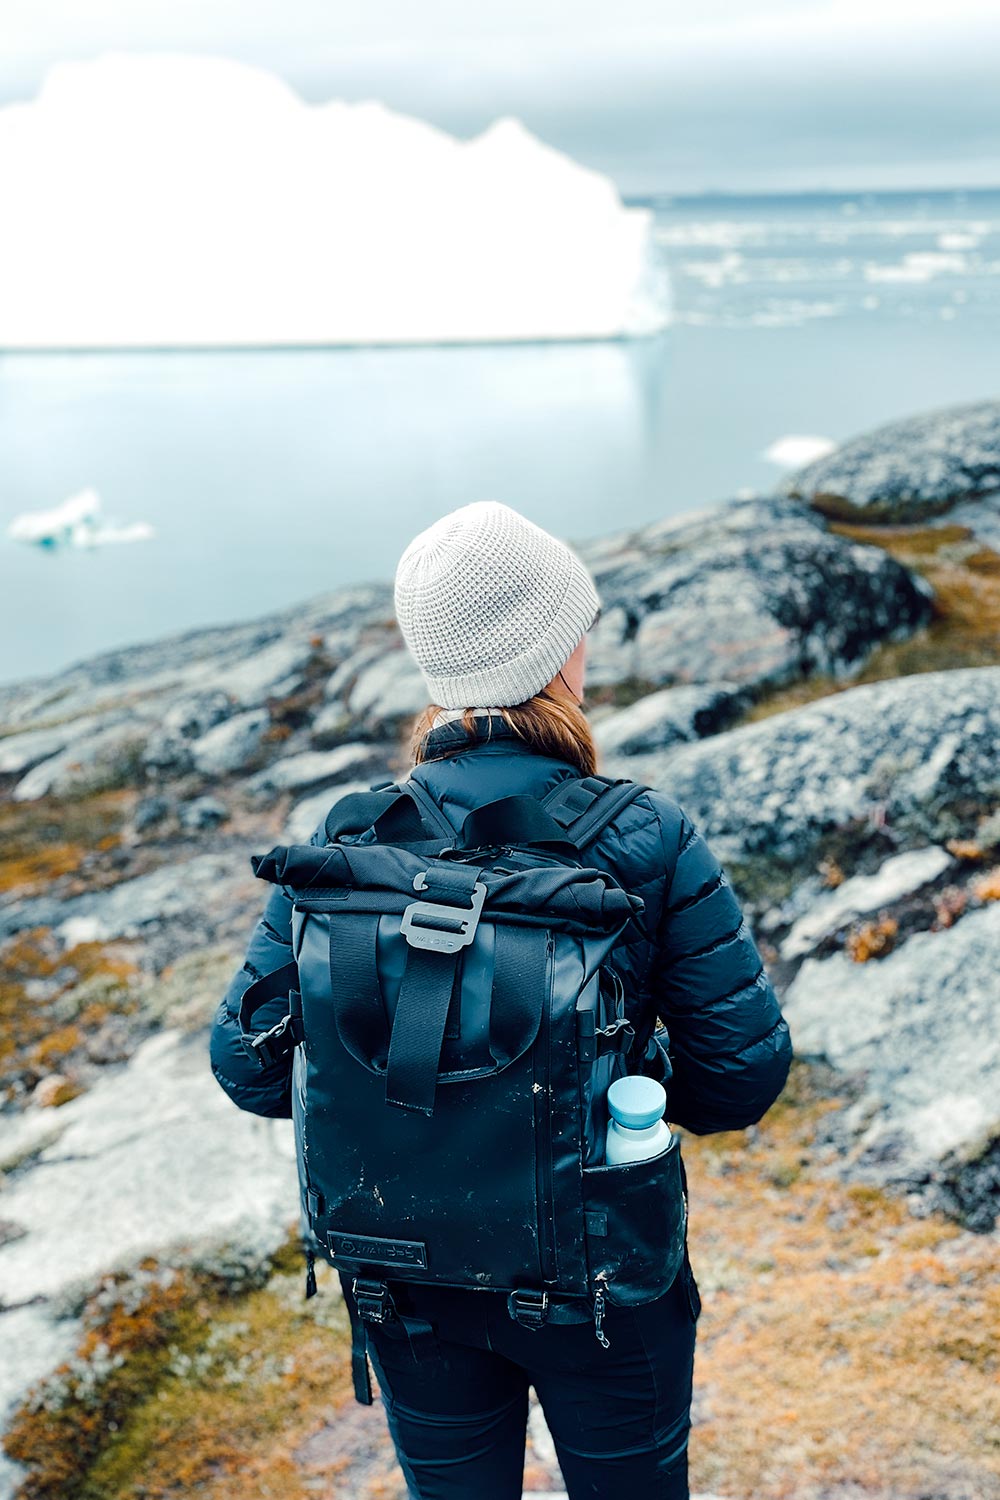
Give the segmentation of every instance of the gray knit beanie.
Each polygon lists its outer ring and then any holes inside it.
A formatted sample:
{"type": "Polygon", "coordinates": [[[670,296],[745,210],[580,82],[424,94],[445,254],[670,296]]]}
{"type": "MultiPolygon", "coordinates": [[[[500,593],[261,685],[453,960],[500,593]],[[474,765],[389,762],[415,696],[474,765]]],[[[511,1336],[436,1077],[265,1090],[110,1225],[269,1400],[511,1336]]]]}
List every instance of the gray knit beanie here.
{"type": "Polygon", "coordinates": [[[395,576],[395,608],[402,634],[426,681],[431,700],[442,707],[509,706],[527,701],[556,676],[597,616],[601,604],[589,571],[569,547],[506,505],[494,502],[475,502],[446,515],[416,537],[404,551],[395,576]]]}

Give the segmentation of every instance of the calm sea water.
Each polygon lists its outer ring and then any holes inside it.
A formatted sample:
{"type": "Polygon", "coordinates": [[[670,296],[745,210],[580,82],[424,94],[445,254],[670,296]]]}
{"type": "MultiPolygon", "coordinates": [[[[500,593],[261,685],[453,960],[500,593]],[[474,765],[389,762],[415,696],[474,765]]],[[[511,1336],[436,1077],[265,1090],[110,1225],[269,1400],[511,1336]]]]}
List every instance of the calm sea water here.
{"type": "Polygon", "coordinates": [[[749,489],[769,490],[782,472],[762,454],[777,438],[794,433],[843,439],[880,422],[931,407],[1000,394],[1000,193],[657,200],[656,245],[672,276],[675,320],[664,336],[635,344],[252,353],[0,356],[0,682],[49,671],[96,651],[192,626],[246,618],[351,581],[390,577],[400,549],[414,532],[447,509],[480,497],[504,500],[566,536],[581,538],[709,504],[749,489]],[[110,518],[152,523],[154,540],[53,552],[14,544],[3,533],[15,513],[54,505],[88,485],[98,489],[110,518]]]}

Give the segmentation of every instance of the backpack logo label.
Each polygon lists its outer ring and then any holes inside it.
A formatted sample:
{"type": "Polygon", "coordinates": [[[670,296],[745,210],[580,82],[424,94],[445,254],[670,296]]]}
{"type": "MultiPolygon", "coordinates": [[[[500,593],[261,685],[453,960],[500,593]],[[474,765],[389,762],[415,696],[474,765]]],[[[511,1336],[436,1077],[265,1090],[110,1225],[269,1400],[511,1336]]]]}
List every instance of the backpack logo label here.
{"type": "Polygon", "coordinates": [[[327,1238],[331,1255],[347,1259],[362,1260],[390,1264],[400,1264],[427,1268],[426,1249],[425,1243],[329,1231],[327,1238]]]}

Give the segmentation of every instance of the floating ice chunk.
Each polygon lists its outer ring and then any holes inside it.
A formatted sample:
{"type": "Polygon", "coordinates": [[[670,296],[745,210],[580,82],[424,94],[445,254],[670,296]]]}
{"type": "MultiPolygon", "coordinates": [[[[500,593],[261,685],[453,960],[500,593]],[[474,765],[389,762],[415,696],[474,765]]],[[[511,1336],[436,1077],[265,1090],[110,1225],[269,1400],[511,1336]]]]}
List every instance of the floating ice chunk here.
{"type": "Polygon", "coordinates": [[[936,240],[939,250],[952,252],[976,249],[980,243],[980,237],[977,233],[957,231],[941,232],[936,240]]]}
{"type": "Polygon", "coordinates": [[[885,265],[869,263],[864,266],[864,278],[871,283],[925,283],[942,274],[965,274],[969,268],[967,257],[962,253],[937,251],[914,251],[906,254],[900,263],[885,265]]]}
{"type": "Polygon", "coordinates": [[[101,504],[99,495],[91,488],[87,488],[51,509],[24,513],[14,517],[8,525],[8,535],[12,540],[49,545],[69,541],[76,528],[93,523],[100,511],[101,504]]]}
{"type": "Polygon", "coordinates": [[[155,536],[154,528],[146,522],[137,522],[121,525],[103,518],[100,496],[93,488],[87,488],[49,510],[22,513],[9,522],[7,534],[12,540],[49,547],[61,545],[89,547],[110,543],[145,540],[155,536]]]}
{"type": "Polygon", "coordinates": [[[35,101],[0,109],[0,191],[5,229],[0,244],[0,345],[61,347],[393,343],[621,337],[653,333],[667,323],[665,275],[651,258],[651,211],[623,206],[612,181],[539,142],[515,119],[503,119],[469,142],[372,102],[309,104],[267,71],[232,61],[160,54],[57,64],[35,101]]]}
{"type": "Polygon", "coordinates": [[[825,457],[835,449],[836,443],[826,437],[811,435],[786,435],[774,441],[761,455],[764,459],[781,467],[794,469],[825,457]]]}

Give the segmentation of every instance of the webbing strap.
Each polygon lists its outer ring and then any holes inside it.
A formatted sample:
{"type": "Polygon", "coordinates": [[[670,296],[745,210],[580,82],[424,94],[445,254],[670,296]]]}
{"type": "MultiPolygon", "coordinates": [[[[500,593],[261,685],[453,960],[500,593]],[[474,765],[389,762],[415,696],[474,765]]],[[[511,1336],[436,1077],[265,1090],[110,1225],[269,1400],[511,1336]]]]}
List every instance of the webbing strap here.
{"type": "Polygon", "coordinates": [[[453,838],[453,830],[441,828],[440,823],[423,816],[424,806],[412,793],[412,787],[401,788],[391,784],[382,789],[348,794],[342,797],[329,810],[325,823],[326,838],[333,844],[343,833],[361,833],[373,827],[379,841],[394,844],[427,841],[436,833],[446,832],[453,838]]]}
{"type": "Polygon", "coordinates": [[[565,836],[562,826],[550,815],[536,798],[515,794],[484,805],[471,811],[463,822],[458,848],[471,849],[495,845],[540,846],[576,853],[574,846],[565,836]]]}
{"type": "Polygon", "coordinates": [[[407,1338],[414,1361],[428,1366],[431,1361],[440,1362],[440,1353],[437,1335],[431,1322],[399,1311],[385,1281],[361,1276],[354,1277],[350,1284],[342,1277],[352,1330],[352,1379],[356,1398],[360,1404],[372,1405],[372,1395],[367,1353],[367,1325],[379,1327],[385,1335],[392,1339],[407,1338]]]}
{"type": "Polygon", "coordinates": [[[590,810],[571,828],[571,837],[578,847],[582,849],[594,841],[623,809],[640,796],[647,789],[641,783],[626,782],[607,789],[590,810]]]}
{"type": "Polygon", "coordinates": [[[409,947],[406,966],[393,1020],[386,1075],[386,1103],[433,1115],[439,1063],[459,954],[409,947]]]}
{"type": "Polygon", "coordinates": [[[543,800],[542,805],[550,815],[564,830],[567,836],[578,849],[582,849],[595,840],[621,810],[648,789],[643,784],[627,780],[610,781],[606,778],[594,776],[562,782],[543,800]]]}
{"type": "Polygon", "coordinates": [[[240,1005],[239,1019],[241,1030],[246,1036],[252,1033],[252,1018],[256,1011],[268,1000],[288,995],[291,989],[298,986],[298,973],[297,964],[292,961],[252,982],[243,993],[240,1005]]]}
{"type": "Polygon", "coordinates": [[[559,783],[543,800],[542,804],[554,819],[565,829],[592,807],[594,801],[602,795],[610,784],[604,778],[589,776],[569,778],[559,783]]]}
{"type": "Polygon", "coordinates": [[[512,924],[497,924],[495,931],[495,960],[493,993],[490,1010],[490,1052],[499,1067],[504,1067],[524,1050],[526,1040],[536,1033],[539,1024],[540,996],[544,995],[547,944],[547,932],[542,928],[516,927],[512,924]],[[501,1023],[507,1046],[501,1044],[499,1037],[501,1023]]]}
{"type": "Polygon", "coordinates": [[[303,1039],[302,1017],[297,964],[293,961],[252,982],[243,993],[240,1004],[239,1023],[244,1050],[263,1068],[285,1059],[303,1039]],[[268,1001],[280,997],[287,998],[290,1011],[267,1031],[255,1035],[252,1025],[252,1019],[257,1010],[268,1001]]]}
{"type": "Polygon", "coordinates": [[[438,833],[450,841],[455,839],[457,831],[430,794],[415,778],[409,777],[402,788],[418,807],[425,822],[429,823],[438,833]]]}
{"type": "Polygon", "coordinates": [[[345,912],[329,922],[329,975],[334,1017],[341,1042],[354,1059],[367,1066],[371,1062],[384,1067],[389,1049],[389,1036],[386,1015],[382,1001],[376,961],[376,945],[379,919],[377,915],[345,912]]]}
{"type": "Polygon", "coordinates": [[[369,1406],[373,1404],[373,1397],[367,1353],[367,1333],[358,1312],[354,1296],[344,1287],[345,1295],[344,1299],[347,1304],[351,1330],[351,1359],[352,1383],[356,1401],[360,1404],[369,1406]]]}

